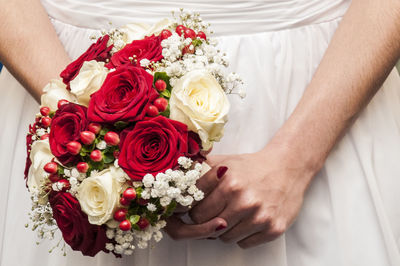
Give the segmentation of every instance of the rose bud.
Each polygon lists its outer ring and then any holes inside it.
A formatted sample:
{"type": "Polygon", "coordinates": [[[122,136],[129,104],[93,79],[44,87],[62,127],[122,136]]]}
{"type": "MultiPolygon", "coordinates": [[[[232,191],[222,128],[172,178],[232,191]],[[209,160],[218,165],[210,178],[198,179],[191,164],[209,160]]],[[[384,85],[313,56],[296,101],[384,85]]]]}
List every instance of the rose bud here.
{"type": "Polygon", "coordinates": [[[65,99],[62,99],[58,101],[57,107],[60,108],[62,105],[70,103],[69,102],[69,101],[65,99]]]}
{"type": "Polygon", "coordinates": [[[94,134],[98,134],[99,133],[101,129],[101,125],[97,123],[90,123],[88,126],[88,130],[94,133],[94,134]]]}
{"type": "Polygon", "coordinates": [[[162,40],[169,38],[171,35],[172,37],[172,34],[170,30],[166,29],[165,29],[161,31],[160,35],[162,40]]]}
{"type": "Polygon", "coordinates": [[[69,189],[70,189],[70,182],[66,179],[62,179],[57,182],[61,183],[63,186],[62,192],[63,190],[64,192],[69,189]]]}
{"type": "Polygon", "coordinates": [[[80,150],[81,150],[82,146],[79,142],[75,141],[72,141],[68,143],[66,147],[67,147],[68,152],[72,154],[72,155],[76,155],[79,154],[80,150]]]}
{"type": "Polygon", "coordinates": [[[52,183],[54,183],[59,181],[62,179],[56,174],[52,174],[48,177],[49,179],[52,183]]]}
{"type": "Polygon", "coordinates": [[[95,139],[96,138],[95,133],[94,133],[90,131],[84,131],[80,133],[80,139],[83,144],[88,145],[92,144],[95,139]]]}
{"type": "Polygon", "coordinates": [[[186,28],[184,32],[184,37],[187,38],[195,39],[196,38],[196,34],[195,31],[189,28],[186,28]]]}
{"type": "Polygon", "coordinates": [[[160,112],[164,112],[167,108],[168,104],[168,101],[164,98],[157,98],[154,102],[154,107],[155,105],[160,112]]]}
{"type": "Polygon", "coordinates": [[[206,39],[206,34],[204,32],[200,31],[197,33],[197,38],[198,36],[201,40],[202,39],[206,40],[207,38],[206,39]]]}
{"type": "Polygon", "coordinates": [[[49,134],[45,134],[40,137],[41,140],[45,140],[45,139],[49,138],[49,134]]]}
{"type": "Polygon", "coordinates": [[[52,174],[57,173],[58,168],[58,164],[54,162],[48,162],[50,163],[45,164],[44,169],[46,172],[52,174]]]}
{"type": "Polygon", "coordinates": [[[164,80],[160,79],[156,81],[155,84],[155,88],[159,91],[161,92],[165,90],[167,86],[166,82],[164,80]]]}
{"type": "Polygon", "coordinates": [[[77,165],[77,170],[81,173],[86,173],[89,167],[89,165],[85,162],[79,162],[77,165]]]}
{"type": "Polygon", "coordinates": [[[178,25],[176,28],[176,33],[180,36],[183,34],[186,28],[186,27],[182,25],[178,25]]]}
{"type": "Polygon", "coordinates": [[[113,216],[116,221],[120,221],[120,222],[126,219],[126,215],[128,211],[127,209],[121,209],[117,210],[114,214],[114,216],[113,216]]]}
{"type": "Polygon", "coordinates": [[[104,137],[104,141],[108,144],[106,145],[114,146],[118,145],[120,141],[119,135],[116,132],[110,131],[106,133],[104,137]]]}
{"type": "Polygon", "coordinates": [[[149,226],[149,221],[145,218],[141,217],[139,221],[138,220],[137,224],[140,228],[141,229],[143,230],[149,226]]]}
{"type": "Polygon", "coordinates": [[[159,113],[159,111],[156,106],[152,105],[149,105],[147,108],[146,112],[148,116],[153,117],[157,116],[159,113]]]}
{"type": "Polygon", "coordinates": [[[123,220],[125,221],[121,221],[119,225],[119,228],[123,231],[129,231],[131,228],[131,224],[129,220],[123,220]]]}
{"type": "Polygon", "coordinates": [[[123,193],[123,197],[130,201],[134,200],[136,197],[136,192],[134,188],[127,188],[123,193]]]}
{"type": "Polygon", "coordinates": [[[40,108],[40,112],[42,115],[43,116],[48,116],[50,112],[50,108],[45,106],[40,108]]]}
{"type": "Polygon", "coordinates": [[[120,204],[124,206],[126,206],[130,205],[130,201],[127,199],[123,197],[121,198],[120,199],[120,204]]]}
{"type": "Polygon", "coordinates": [[[51,118],[46,116],[47,117],[43,117],[41,120],[41,124],[45,127],[46,127],[46,128],[50,126],[52,120],[51,118]]]}
{"type": "Polygon", "coordinates": [[[113,153],[114,158],[118,159],[120,152],[119,150],[115,150],[113,153]]]}
{"type": "Polygon", "coordinates": [[[92,160],[96,162],[100,162],[102,159],[102,155],[100,150],[93,150],[90,155],[91,160],[92,160]]]}

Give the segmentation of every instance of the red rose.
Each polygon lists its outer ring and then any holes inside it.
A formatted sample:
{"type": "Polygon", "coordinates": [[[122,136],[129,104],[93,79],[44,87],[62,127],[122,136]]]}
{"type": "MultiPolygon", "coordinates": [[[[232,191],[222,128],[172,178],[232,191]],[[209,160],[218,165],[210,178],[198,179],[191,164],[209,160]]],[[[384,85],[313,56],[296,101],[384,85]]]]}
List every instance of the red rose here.
{"type": "Polygon", "coordinates": [[[70,245],[73,250],[81,251],[83,255],[90,256],[94,256],[101,251],[106,251],[105,245],[108,241],[104,228],[100,226],[90,224],[86,214],[82,212],[78,200],[69,193],[63,192],[59,192],[50,194],[49,200],[53,213],[53,217],[62,233],[64,239],[67,244],[70,245]]]}
{"type": "Polygon", "coordinates": [[[29,132],[26,136],[26,147],[27,155],[25,167],[24,174],[24,178],[26,182],[26,186],[27,184],[29,169],[32,163],[30,157],[31,145],[33,144],[32,135],[35,134],[36,130],[36,123],[32,124],[34,125],[29,125],[29,132]]]}
{"type": "Polygon", "coordinates": [[[77,59],[68,65],[65,70],[62,71],[60,75],[64,83],[69,86],[70,81],[76,77],[80,70],[80,69],[85,61],[89,61],[93,60],[100,61],[105,61],[110,57],[109,52],[112,48],[112,45],[107,48],[107,43],[109,39],[108,35],[99,38],[96,43],[92,44],[85,53],[84,53],[77,59]]]}
{"type": "Polygon", "coordinates": [[[162,54],[161,37],[153,35],[142,40],[137,40],[127,45],[122,49],[114,54],[111,58],[109,63],[105,67],[112,68],[116,68],[122,65],[133,62],[132,63],[137,66],[140,66],[140,60],[145,59],[156,62],[161,60],[163,58],[162,54]],[[129,60],[130,57],[137,60],[129,60]]]}
{"type": "Polygon", "coordinates": [[[148,73],[143,69],[139,67],[135,67],[131,65],[125,65],[108,74],[101,88],[96,92],[91,95],[91,99],[88,108],[88,118],[90,121],[102,123],[113,123],[119,121],[123,121],[128,122],[142,120],[146,113],[146,107],[158,97],[158,94],[152,86],[153,76],[148,73]]]}
{"type": "Polygon", "coordinates": [[[80,158],[79,154],[77,155],[73,155],[68,152],[66,146],[70,141],[75,141],[79,140],[80,133],[86,129],[87,124],[87,120],[86,116],[87,108],[78,104],[70,103],[61,106],[56,112],[52,120],[49,139],[50,147],[52,153],[61,163],[65,165],[78,162],[80,158]]]}
{"type": "Polygon", "coordinates": [[[188,150],[188,137],[187,126],[180,122],[166,118],[162,116],[158,116],[154,118],[136,123],[133,129],[126,129],[121,134],[119,162],[120,167],[123,168],[132,180],[142,180],[143,176],[149,173],[155,175],[159,173],[164,172],[168,169],[173,169],[178,165],[177,161],[179,157],[184,155],[188,150]]]}
{"type": "Polygon", "coordinates": [[[202,153],[202,142],[198,134],[192,131],[189,131],[188,134],[188,149],[185,155],[185,156],[190,158],[194,161],[202,162],[206,160],[206,158],[202,153]]]}

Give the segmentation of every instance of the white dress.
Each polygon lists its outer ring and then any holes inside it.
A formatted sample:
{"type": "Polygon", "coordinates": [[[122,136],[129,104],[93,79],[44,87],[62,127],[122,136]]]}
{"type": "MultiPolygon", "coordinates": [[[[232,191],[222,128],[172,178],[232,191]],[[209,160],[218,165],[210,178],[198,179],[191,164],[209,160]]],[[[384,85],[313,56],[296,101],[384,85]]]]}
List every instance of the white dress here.
{"type": "MultiPolygon", "coordinates": [[[[38,105],[5,69],[0,76],[0,126],[0,171],[1,175],[0,196],[0,266],[49,266],[79,265],[196,266],[355,266],[400,266],[400,220],[400,79],[397,71],[393,70],[381,89],[330,155],[324,167],[312,182],[300,214],[293,226],[276,241],[243,251],[234,244],[225,244],[217,240],[173,241],[167,237],[153,248],[137,251],[134,255],[118,259],[106,254],[100,254],[94,258],[85,257],[69,249],[66,258],[57,250],[51,254],[47,253],[54,243],[45,242],[36,247],[36,234],[24,228],[30,206],[29,196],[25,189],[23,174],[25,162],[25,135],[29,124],[33,121],[38,105]]],[[[350,3],[350,0],[275,0],[255,1],[221,0],[172,1],[138,0],[42,0],[58,34],[70,56],[75,59],[90,43],[89,37],[108,25],[109,20],[116,26],[132,21],[153,22],[168,16],[171,10],[177,10],[181,7],[201,12],[205,21],[211,22],[220,42],[220,47],[227,52],[231,63],[230,68],[240,74],[245,80],[248,94],[244,101],[232,96],[232,108],[225,136],[214,149],[213,153],[240,153],[257,151],[263,147],[292,112],[313,75],[333,35],[350,3]]]]}

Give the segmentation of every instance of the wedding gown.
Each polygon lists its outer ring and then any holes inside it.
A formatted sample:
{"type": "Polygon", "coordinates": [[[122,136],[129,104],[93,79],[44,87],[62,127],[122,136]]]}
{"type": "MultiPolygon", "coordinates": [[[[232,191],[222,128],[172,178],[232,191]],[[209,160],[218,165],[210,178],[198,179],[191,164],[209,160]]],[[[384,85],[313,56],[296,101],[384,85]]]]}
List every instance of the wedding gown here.
{"type": "MultiPolygon", "coordinates": [[[[247,250],[242,250],[234,244],[225,244],[217,240],[174,241],[166,237],[154,247],[146,250],[137,250],[134,255],[118,259],[106,254],[99,254],[94,258],[84,257],[78,252],[73,252],[69,249],[65,258],[57,249],[51,255],[47,251],[55,244],[47,241],[36,247],[36,235],[24,227],[30,206],[30,200],[24,184],[23,173],[25,162],[25,134],[39,106],[5,69],[0,76],[0,124],[3,128],[0,132],[0,167],[1,171],[0,200],[0,250],[1,266],[127,265],[154,266],[168,265],[181,266],[342,266],[346,265],[379,266],[400,266],[400,222],[400,176],[400,77],[394,69],[380,90],[329,156],[324,167],[315,178],[306,195],[304,205],[294,225],[278,240],[247,250]]],[[[231,62],[230,69],[240,74],[246,82],[247,96],[244,100],[231,96],[232,107],[225,137],[214,148],[214,153],[237,153],[254,152],[263,147],[292,112],[313,75],[333,35],[350,3],[350,0],[275,0],[255,1],[221,0],[174,1],[136,0],[42,0],[59,37],[71,57],[75,58],[91,44],[89,37],[112,22],[116,26],[131,22],[153,22],[170,15],[170,10],[177,10],[181,7],[201,12],[204,20],[210,22],[218,38],[221,49],[227,52],[231,62]]]]}

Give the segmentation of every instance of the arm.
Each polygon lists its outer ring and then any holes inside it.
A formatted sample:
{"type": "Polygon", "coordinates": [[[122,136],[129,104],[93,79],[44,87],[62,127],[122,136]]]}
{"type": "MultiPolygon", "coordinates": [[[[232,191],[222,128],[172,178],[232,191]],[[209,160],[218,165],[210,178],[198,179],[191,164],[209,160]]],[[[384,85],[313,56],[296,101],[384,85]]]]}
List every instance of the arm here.
{"type": "Polygon", "coordinates": [[[50,79],[58,77],[60,73],[70,60],[53,27],[46,13],[39,0],[33,0],[29,1],[17,0],[10,1],[0,0],[0,60],[16,78],[30,93],[39,102],[42,89],[50,79]]]}
{"type": "MultiPolygon", "coordinates": [[[[243,248],[254,246],[274,239],[283,233],[295,219],[301,207],[305,191],[314,176],[322,167],[329,153],[354,120],[380,87],[400,56],[400,2],[396,0],[353,0],[351,5],[335,34],[312,80],[296,108],[290,117],[262,151],[252,154],[220,156],[210,156],[211,164],[219,166],[228,166],[229,170],[209,196],[192,209],[191,214],[194,221],[204,224],[203,232],[209,232],[209,223],[203,223],[216,216],[223,218],[227,223],[225,229],[212,234],[227,242],[236,242],[243,248]]],[[[175,238],[199,237],[199,233],[187,230],[191,225],[184,225],[175,221],[167,225],[167,232],[175,238]]],[[[203,234],[201,238],[211,236],[203,234]]]]}

